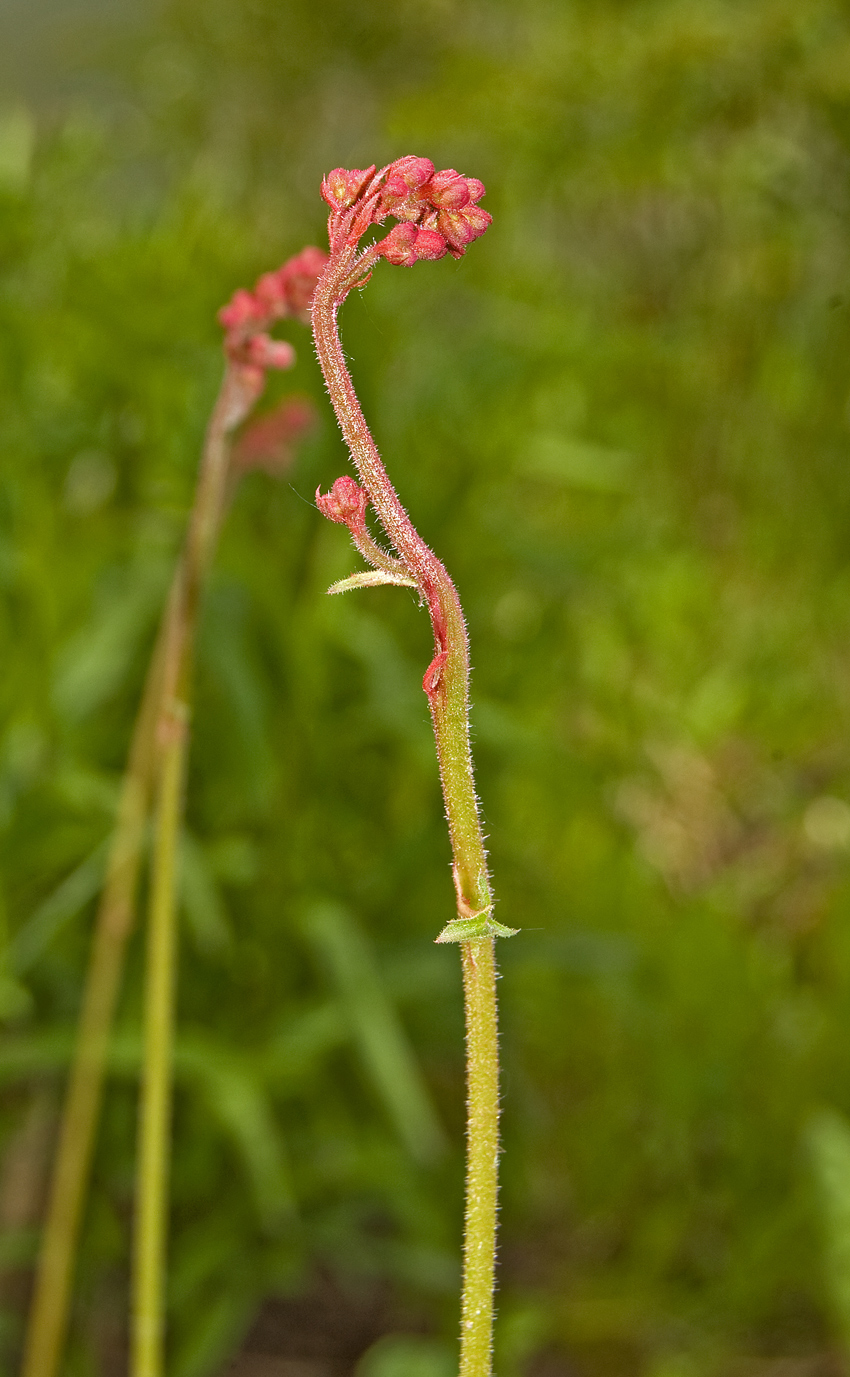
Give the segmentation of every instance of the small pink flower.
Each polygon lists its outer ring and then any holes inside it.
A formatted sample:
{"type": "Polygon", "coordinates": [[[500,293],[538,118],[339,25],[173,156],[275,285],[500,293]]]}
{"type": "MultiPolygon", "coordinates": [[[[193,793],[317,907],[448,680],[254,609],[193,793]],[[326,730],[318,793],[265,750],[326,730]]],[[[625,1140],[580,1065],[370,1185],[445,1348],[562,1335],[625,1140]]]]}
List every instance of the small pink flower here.
{"type": "Polygon", "coordinates": [[[344,524],[353,530],[361,530],[365,524],[365,514],[369,499],[368,493],[349,476],[345,475],[337,479],[328,494],[322,494],[319,488],[316,492],[316,505],[323,515],[337,524],[344,524]]]}
{"type": "Polygon", "coordinates": [[[344,211],[353,205],[377,169],[373,164],[370,168],[362,170],[338,168],[331,171],[322,182],[321,195],[332,211],[344,211]]]}
{"type": "Polygon", "coordinates": [[[410,223],[405,222],[396,225],[379,245],[381,254],[390,264],[398,266],[411,266],[422,260],[437,260],[445,256],[448,246],[440,234],[435,231],[420,228],[410,223]]]}

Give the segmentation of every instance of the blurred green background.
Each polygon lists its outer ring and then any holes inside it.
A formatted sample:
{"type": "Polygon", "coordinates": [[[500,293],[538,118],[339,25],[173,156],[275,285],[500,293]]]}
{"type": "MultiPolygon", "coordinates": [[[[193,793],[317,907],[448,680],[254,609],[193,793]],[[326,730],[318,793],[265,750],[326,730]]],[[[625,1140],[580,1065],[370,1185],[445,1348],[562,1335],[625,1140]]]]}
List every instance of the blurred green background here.
{"type": "MultiPolygon", "coordinates": [[[[850,1344],[850,251],[850,8],[837,0],[395,0],[177,0],[109,6],[7,2],[0,20],[0,916],[1,1345],[12,1373],[44,1171],[79,1000],[95,894],[146,657],[188,510],[203,430],[222,367],[216,311],[233,290],[325,234],[320,175],[413,152],[485,180],[494,226],[462,261],[380,270],[343,311],[343,336],[362,401],[405,505],[456,578],[471,628],[476,757],[501,921],[524,931],[503,944],[504,1157],[497,1372],[510,1377],[830,1377],[850,1344]]],[[[293,1317],[300,1296],[316,1333],[354,1315],[335,1374],[380,1336],[360,1367],[372,1377],[450,1374],[456,1319],[462,1178],[462,1030],[457,953],[431,941],[453,909],[448,850],[421,676],[431,654],[427,621],[407,592],[388,588],[326,600],[325,587],[359,565],[342,530],[320,520],[312,498],[348,465],[305,330],[290,328],[300,359],[265,401],[296,391],[314,398],[321,421],[283,480],[253,473],[240,486],[204,613],[184,864],[170,1311],[173,1377],[215,1374],[241,1346],[286,1354],[249,1327],[259,1312],[293,1317]]],[[[80,1265],[68,1375],[122,1372],[141,990],[139,937],[131,954],[80,1265]]]]}

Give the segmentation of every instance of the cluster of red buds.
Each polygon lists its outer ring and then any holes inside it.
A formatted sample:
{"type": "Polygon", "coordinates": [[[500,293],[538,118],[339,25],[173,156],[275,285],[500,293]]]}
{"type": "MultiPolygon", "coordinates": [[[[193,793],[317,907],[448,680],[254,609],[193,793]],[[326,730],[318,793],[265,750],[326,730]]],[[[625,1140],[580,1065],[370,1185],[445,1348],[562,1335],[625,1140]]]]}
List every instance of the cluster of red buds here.
{"type": "Polygon", "coordinates": [[[322,196],[331,209],[330,234],[332,248],[355,244],[370,225],[382,225],[390,215],[399,222],[374,248],[374,257],[383,256],[391,264],[409,266],[420,260],[437,260],[449,253],[455,258],[463,257],[467,247],[485,232],[493,217],[478,204],[486,190],[481,180],[461,175],[453,169],[436,170],[430,159],[412,156],[403,157],[377,171],[374,166],[364,170],[334,169],[322,182],[322,196]]]}
{"type": "Polygon", "coordinates": [[[294,317],[308,324],[310,306],[317,282],[328,261],[328,255],[316,247],[308,246],[277,270],[261,276],[252,291],[238,288],[228,304],[219,311],[218,320],[225,330],[224,350],[230,364],[226,428],[232,429],[243,421],[263,391],[267,369],[287,370],[295,363],[295,351],[290,343],[272,338],[268,331],[276,321],[294,317]]]}
{"type": "Polygon", "coordinates": [[[328,256],[316,247],[308,246],[278,269],[261,276],[252,291],[238,289],[228,304],[219,311],[217,318],[226,331],[224,346],[228,358],[243,369],[264,371],[269,368],[284,369],[291,367],[295,360],[294,349],[286,342],[273,339],[267,332],[276,321],[292,316],[309,323],[309,308],[316,283],[328,260],[328,256]]]}

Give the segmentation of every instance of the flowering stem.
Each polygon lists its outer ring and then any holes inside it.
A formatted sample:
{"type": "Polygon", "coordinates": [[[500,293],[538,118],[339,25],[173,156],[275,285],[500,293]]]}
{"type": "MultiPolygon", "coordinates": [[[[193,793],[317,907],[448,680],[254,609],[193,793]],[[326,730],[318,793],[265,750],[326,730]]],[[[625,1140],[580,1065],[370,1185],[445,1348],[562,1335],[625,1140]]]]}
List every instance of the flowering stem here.
{"type": "MultiPolygon", "coordinates": [[[[475,788],[469,737],[469,656],[466,629],[459,598],[448,572],[415,530],[391,483],[363,415],[346,364],[337,329],[337,312],[348,291],[377,257],[374,248],[362,252],[331,230],[332,256],[313,296],[312,319],[317,353],[334,409],[362,484],[408,574],[428,606],[435,638],[435,656],[423,680],[432,716],[451,843],[458,916],[436,940],[460,942],[464,979],[467,1037],[467,1173],[460,1369],[461,1377],[487,1377],[491,1370],[498,1150],[498,1054],[494,935],[511,933],[491,920],[492,900],[475,788]]],[[[319,502],[326,515],[349,524],[356,545],[365,551],[352,500],[345,504],[345,487],[319,502]]]]}

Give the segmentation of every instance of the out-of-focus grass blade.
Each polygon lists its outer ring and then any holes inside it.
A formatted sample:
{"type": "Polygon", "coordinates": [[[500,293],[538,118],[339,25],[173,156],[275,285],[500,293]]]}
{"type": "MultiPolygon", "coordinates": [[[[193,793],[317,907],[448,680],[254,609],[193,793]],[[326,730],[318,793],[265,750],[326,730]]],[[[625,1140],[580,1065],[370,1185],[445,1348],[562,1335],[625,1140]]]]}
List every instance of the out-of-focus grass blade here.
{"type": "Polygon", "coordinates": [[[193,1326],[176,1353],[172,1369],[173,1377],[203,1377],[217,1370],[217,1366],[230,1352],[250,1320],[252,1310],[256,1303],[253,1291],[238,1284],[234,1285],[232,1278],[227,1289],[209,1302],[202,1310],[200,1318],[193,1326]]]}
{"type": "Polygon", "coordinates": [[[347,1008],[354,1036],[370,1074],[401,1137],[414,1159],[423,1162],[433,1161],[445,1148],[445,1137],[408,1039],[384,986],[370,946],[350,913],[342,906],[329,902],[315,903],[305,915],[304,924],[307,933],[331,973],[347,1008]]]}
{"type": "Polygon", "coordinates": [[[834,1110],[823,1110],[810,1120],[806,1135],[821,1199],[825,1248],[825,1266],[826,1280],[845,1348],[850,1350],[850,1123],[834,1110]]]}
{"type": "Polygon", "coordinates": [[[109,840],[100,843],[59,885],[38,907],[10,941],[8,952],[9,969],[16,976],[21,976],[30,970],[62,927],[79,913],[84,906],[99,892],[102,884],[109,840]]]}
{"type": "Polygon", "coordinates": [[[53,698],[61,714],[72,721],[82,720],[108,699],[119,688],[143,637],[154,621],[162,603],[167,574],[165,567],[157,565],[137,569],[127,584],[60,653],[54,681],[53,698]]]}
{"type": "Polygon", "coordinates": [[[179,892],[182,907],[198,950],[207,955],[216,955],[227,951],[232,943],[232,934],[226,911],[217,883],[202,846],[192,834],[184,830],[181,840],[179,859],[179,892]]]}
{"type": "MultiPolygon", "coordinates": [[[[265,1089],[247,1057],[240,1057],[210,1041],[191,1036],[177,1041],[174,1067],[177,1080],[194,1084],[204,1097],[216,1119],[238,1149],[253,1189],[258,1212],[264,1227],[273,1233],[296,1211],[287,1154],[265,1089]]],[[[64,1030],[31,1036],[10,1038],[0,1045],[0,1085],[45,1074],[69,1064],[74,1034],[64,1030]]],[[[109,1060],[110,1071],[120,1076],[137,1076],[141,1060],[141,1042],[138,1034],[120,1034],[112,1038],[109,1060]]]]}
{"type": "Polygon", "coordinates": [[[202,1086],[210,1107],[239,1150],[251,1181],[259,1214],[264,1226],[272,1232],[278,1229],[295,1213],[295,1201],[289,1165],[281,1135],[265,1091],[243,1058],[237,1058],[212,1044],[194,1039],[183,1039],[176,1048],[175,1070],[197,1080],[202,1086]]]}

